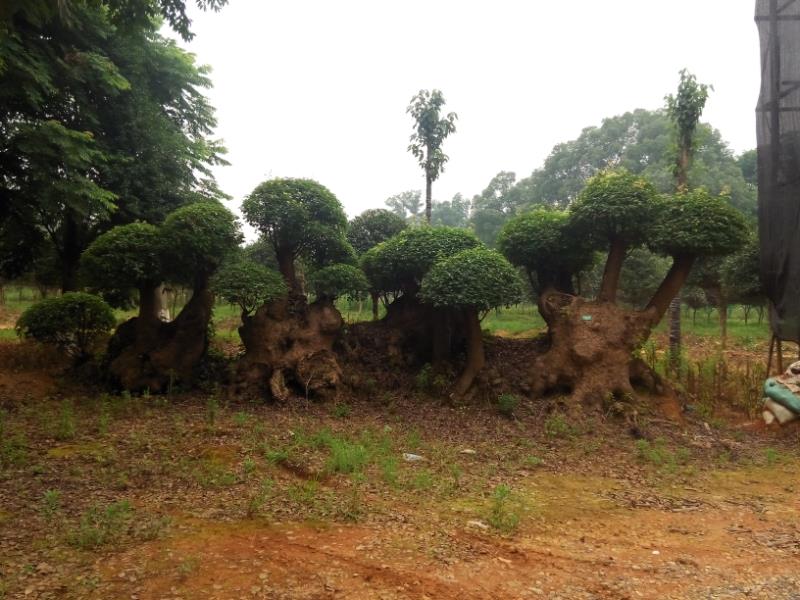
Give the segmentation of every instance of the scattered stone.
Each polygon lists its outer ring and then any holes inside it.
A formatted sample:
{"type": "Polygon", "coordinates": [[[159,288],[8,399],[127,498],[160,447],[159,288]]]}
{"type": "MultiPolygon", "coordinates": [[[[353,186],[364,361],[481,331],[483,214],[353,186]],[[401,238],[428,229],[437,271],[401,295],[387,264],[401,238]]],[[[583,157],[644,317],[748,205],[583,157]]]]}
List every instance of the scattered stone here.
{"type": "Polygon", "coordinates": [[[407,462],[418,462],[423,461],[426,459],[425,458],[419,455],[410,453],[403,453],[403,459],[407,462]]]}

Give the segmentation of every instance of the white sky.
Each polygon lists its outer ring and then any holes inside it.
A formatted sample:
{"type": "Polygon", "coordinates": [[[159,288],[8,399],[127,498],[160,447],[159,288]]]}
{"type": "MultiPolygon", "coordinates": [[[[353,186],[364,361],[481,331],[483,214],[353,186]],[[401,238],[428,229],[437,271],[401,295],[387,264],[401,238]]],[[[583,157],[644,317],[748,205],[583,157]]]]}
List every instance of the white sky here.
{"type": "Polygon", "coordinates": [[[457,131],[443,145],[451,160],[434,186],[434,199],[449,199],[458,191],[469,197],[480,192],[497,172],[511,169],[521,179],[540,166],[555,144],[576,138],[583,128],[635,108],[657,109],[677,86],[679,70],[685,67],[715,88],[702,118],[716,127],[736,153],[755,147],[755,110],[760,74],[753,0],[404,0],[400,2],[373,0],[233,0],[219,13],[195,13],[195,41],[185,46],[213,69],[214,88],[209,94],[219,120],[217,132],[228,148],[231,166],[216,170],[221,189],[234,196],[233,208],[260,182],[271,177],[309,177],[317,180],[335,192],[351,217],[369,207],[382,207],[385,198],[405,190],[424,188],[423,173],[406,149],[413,122],[405,111],[411,97],[421,88],[441,88],[449,109],[458,113],[457,131]]]}

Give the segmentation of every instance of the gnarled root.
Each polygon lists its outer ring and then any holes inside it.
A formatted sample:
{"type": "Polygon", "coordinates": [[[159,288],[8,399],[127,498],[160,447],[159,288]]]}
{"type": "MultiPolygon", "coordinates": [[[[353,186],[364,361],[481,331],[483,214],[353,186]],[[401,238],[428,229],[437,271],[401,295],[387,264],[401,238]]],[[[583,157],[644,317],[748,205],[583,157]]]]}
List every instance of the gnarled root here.
{"type": "Polygon", "coordinates": [[[238,381],[240,389],[254,388],[278,401],[288,401],[292,396],[323,397],[335,394],[342,380],[342,373],[332,349],[343,325],[341,315],[331,302],[319,301],[307,306],[304,299],[294,297],[277,301],[261,307],[254,315],[246,318],[239,330],[246,351],[238,366],[238,381]]]}

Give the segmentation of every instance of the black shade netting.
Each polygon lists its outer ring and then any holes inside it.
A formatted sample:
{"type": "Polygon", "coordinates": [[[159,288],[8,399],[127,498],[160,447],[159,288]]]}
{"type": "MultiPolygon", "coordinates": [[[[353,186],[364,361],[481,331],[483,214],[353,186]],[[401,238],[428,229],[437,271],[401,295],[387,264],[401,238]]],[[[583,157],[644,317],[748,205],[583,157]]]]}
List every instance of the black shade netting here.
{"type": "Polygon", "coordinates": [[[756,0],[756,20],[760,37],[762,80],[757,112],[759,229],[761,257],[761,274],[766,294],[771,304],[771,323],[774,333],[781,339],[800,342],[800,0],[756,0]]]}

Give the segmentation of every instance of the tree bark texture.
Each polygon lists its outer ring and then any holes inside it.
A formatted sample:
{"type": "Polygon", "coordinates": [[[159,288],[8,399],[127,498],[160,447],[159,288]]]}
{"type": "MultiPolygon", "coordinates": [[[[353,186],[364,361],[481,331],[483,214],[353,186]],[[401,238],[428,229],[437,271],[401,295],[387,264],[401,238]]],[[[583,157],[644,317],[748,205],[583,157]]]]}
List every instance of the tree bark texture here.
{"type": "Polygon", "coordinates": [[[123,389],[134,391],[147,389],[155,393],[166,391],[175,382],[191,383],[194,379],[196,369],[206,352],[208,345],[208,328],[212,314],[214,300],[213,295],[205,285],[194,291],[189,301],[175,319],[168,323],[161,321],[155,313],[155,290],[150,289],[140,306],[141,315],[133,318],[120,325],[110,340],[107,355],[107,368],[113,382],[123,389]]]}
{"type": "Polygon", "coordinates": [[[251,316],[247,316],[238,331],[245,347],[245,354],[238,366],[238,384],[241,391],[253,391],[279,401],[286,401],[294,397],[326,397],[335,395],[342,379],[342,373],[332,348],[342,329],[343,319],[331,301],[322,299],[308,306],[304,298],[290,296],[286,298],[279,299],[261,307],[251,316]]]}
{"type": "Polygon", "coordinates": [[[539,393],[556,390],[570,390],[579,402],[603,402],[609,394],[621,398],[634,393],[631,383],[632,353],[648,336],[655,323],[653,310],[641,311],[629,311],[609,302],[589,301],[582,298],[549,293],[542,301],[548,320],[551,337],[551,346],[548,352],[535,361],[533,372],[533,389],[539,393]]]}
{"type": "Polygon", "coordinates": [[[485,365],[485,356],[483,342],[483,336],[478,315],[478,311],[474,309],[465,309],[463,312],[463,317],[466,328],[466,363],[453,388],[453,396],[457,398],[462,396],[467,392],[474,382],[476,376],[485,365]]]}
{"type": "Polygon", "coordinates": [[[605,302],[615,302],[619,283],[620,276],[627,249],[627,247],[623,240],[616,239],[611,242],[609,253],[604,270],[598,300],[605,302]]]}

